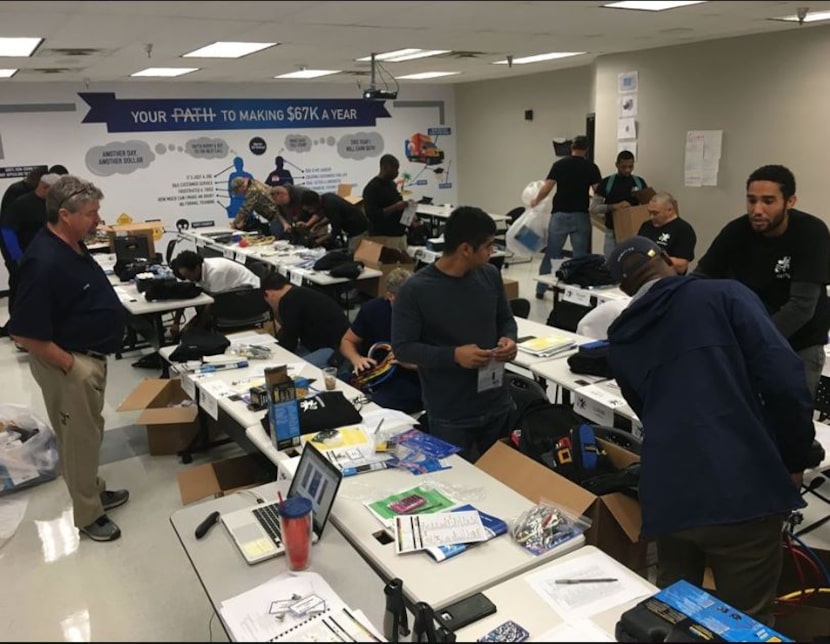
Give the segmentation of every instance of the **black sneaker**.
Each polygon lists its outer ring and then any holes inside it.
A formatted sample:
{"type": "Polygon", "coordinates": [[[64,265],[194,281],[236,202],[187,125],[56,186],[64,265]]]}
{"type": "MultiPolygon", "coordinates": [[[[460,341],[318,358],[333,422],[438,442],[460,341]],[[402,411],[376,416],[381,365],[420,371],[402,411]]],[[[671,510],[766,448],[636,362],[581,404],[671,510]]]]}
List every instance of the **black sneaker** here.
{"type": "Polygon", "coordinates": [[[160,369],[162,365],[160,355],[156,352],[148,354],[132,364],[133,367],[140,368],[160,369]]]}
{"type": "Polygon", "coordinates": [[[535,298],[538,299],[544,299],[545,295],[545,293],[543,292],[536,292],[535,294],[535,298]]]}
{"type": "Polygon", "coordinates": [[[117,540],[121,535],[120,528],[105,514],[92,523],[79,529],[81,533],[96,541],[104,542],[117,540]]]}
{"type": "Polygon", "coordinates": [[[129,491],[124,489],[120,490],[106,490],[101,493],[100,496],[104,511],[113,509],[126,503],[129,499],[129,491]]]}

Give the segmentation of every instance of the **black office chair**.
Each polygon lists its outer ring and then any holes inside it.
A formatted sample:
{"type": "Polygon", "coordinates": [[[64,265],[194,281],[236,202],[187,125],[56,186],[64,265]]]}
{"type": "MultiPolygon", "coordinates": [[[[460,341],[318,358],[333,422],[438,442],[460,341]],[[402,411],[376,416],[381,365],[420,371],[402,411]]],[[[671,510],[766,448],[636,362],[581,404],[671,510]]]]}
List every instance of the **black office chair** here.
{"type": "Polygon", "coordinates": [[[506,371],[504,376],[507,382],[508,389],[518,410],[516,411],[520,411],[529,403],[539,399],[547,400],[547,394],[544,387],[533,379],[514,372],[506,371]]]}
{"type": "Polygon", "coordinates": [[[248,269],[261,279],[271,272],[275,271],[275,267],[262,261],[253,259],[248,259],[247,263],[245,264],[248,269]]]}
{"type": "Polygon", "coordinates": [[[224,332],[254,328],[258,328],[273,320],[272,310],[264,298],[260,289],[246,287],[212,294],[214,301],[210,308],[211,318],[210,326],[214,330],[224,332]]]}
{"type": "Polygon", "coordinates": [[[178,238],[175,238],[168,242],[165,253],[165,263],[170,266],[173,256],[174,250],[178,243],[178,238]]]}
{"type": "Polygon", "coordinates": [[[529,315],[531,304],[529,300],[524,298],[514,298],[509,301],[513,315],[520,318],[527,319],[529,315]]]}

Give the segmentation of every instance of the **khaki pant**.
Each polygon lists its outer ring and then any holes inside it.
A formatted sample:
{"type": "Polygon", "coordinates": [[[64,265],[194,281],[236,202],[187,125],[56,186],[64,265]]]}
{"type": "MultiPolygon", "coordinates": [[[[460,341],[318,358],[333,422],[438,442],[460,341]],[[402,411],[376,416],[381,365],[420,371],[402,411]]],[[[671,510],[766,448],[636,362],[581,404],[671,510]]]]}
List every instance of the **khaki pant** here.
{"type": "Polygon", "coordinates": [[[782,568],[782,532],[784,520],[780,515],[735,524],[704,527],[681,531],[657,539],[658,565],[657,585],[662,588],[682,579],[699,587],[702,585],[705,567],[708,562],[713,574],[716,588],[715,594],[725,602],[772,626],[772,609],[782,568]]]}
{"type": "Polygon", "coordinates": [[[99,496],[105,489],[105,481],[98,476],[100,446],[103,438],[104,422],[102,415],[107,368],[106,362],[83,354],[75,353],[73,366],[69,374],[30,354],[30,369],[35,380],[41,388],[49,419],[57,437],[62,473],[73,504],[74,522],[77,527],[89,525],[105,513],[99,496]]]}
{"type": "Polygon", "coordinates": [[[808,387],[813,400],[815,401],[818,385],[822,372],[825,361],[824,345],[813,345],[815,346],[806,347],[796,352],[805,364],[805,373],[808,387]]]}

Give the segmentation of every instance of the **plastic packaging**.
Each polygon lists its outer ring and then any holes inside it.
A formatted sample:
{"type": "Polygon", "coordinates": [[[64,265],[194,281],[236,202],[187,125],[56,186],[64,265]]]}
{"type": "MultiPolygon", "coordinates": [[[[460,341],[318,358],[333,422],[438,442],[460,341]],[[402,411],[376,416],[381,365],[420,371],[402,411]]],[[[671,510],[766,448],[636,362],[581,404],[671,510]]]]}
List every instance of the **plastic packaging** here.
{"type": "Polygon", "coordinates": [[[54,431],[49,425],[38,417],[26,406],[11,404],[0,404],[0,496],[53,479],[57,476],[59,469],[59,456],[54,431]]]}
{"type": "Polygon", "coordinates": [[[546,499],[541,499],[539,504],[535,505],[523,514],[514,522],[511,534],[516,541],[534,555],[540,555],[554,548],[564,542],[585,532],[591,525],[591,521],[583,515],[577,515],[546,499]]]}
{"type": "Polygon", "coordinates": [[[543,181],[533,181],[525,188],[522,194],[522,201],[527,207],[524,212],[515,220],[506,233],[505,240],[507,250],[519,257],[529,257],[544,248],[547,242],[547,232],[552,204],[552,198],[550,194],[534,208],[530,208],[531,201],[538,193],[544,183],[543,181]]]}

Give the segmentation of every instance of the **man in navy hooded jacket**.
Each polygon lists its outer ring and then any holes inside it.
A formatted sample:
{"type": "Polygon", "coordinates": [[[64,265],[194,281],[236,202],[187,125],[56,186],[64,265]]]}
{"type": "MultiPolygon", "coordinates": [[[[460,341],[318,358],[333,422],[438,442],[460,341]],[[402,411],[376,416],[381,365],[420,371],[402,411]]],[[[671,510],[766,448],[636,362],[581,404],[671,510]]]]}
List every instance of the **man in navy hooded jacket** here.
{"type": "Polygon", "coordinates": [[[625,398],[642,422],[644,434],[639,491],[643,514],[643,537],[656,538],[658,553],[658,584],[662,587],[683,579],[700,587],[706,563],[712,568],[718,595],[728,603],[763,620],[769,620],[782,564],[782,527],[788,512],[805,505],[797,491],[813,438],[812,403],[802,362],[775,326],[757,295],[734,280],[706,280],[676,275],[669,259],[653,241],[635,236],[617,245],[609,260],[610,271],[633,300],[609,328],[609,362],[625,398]]]}

